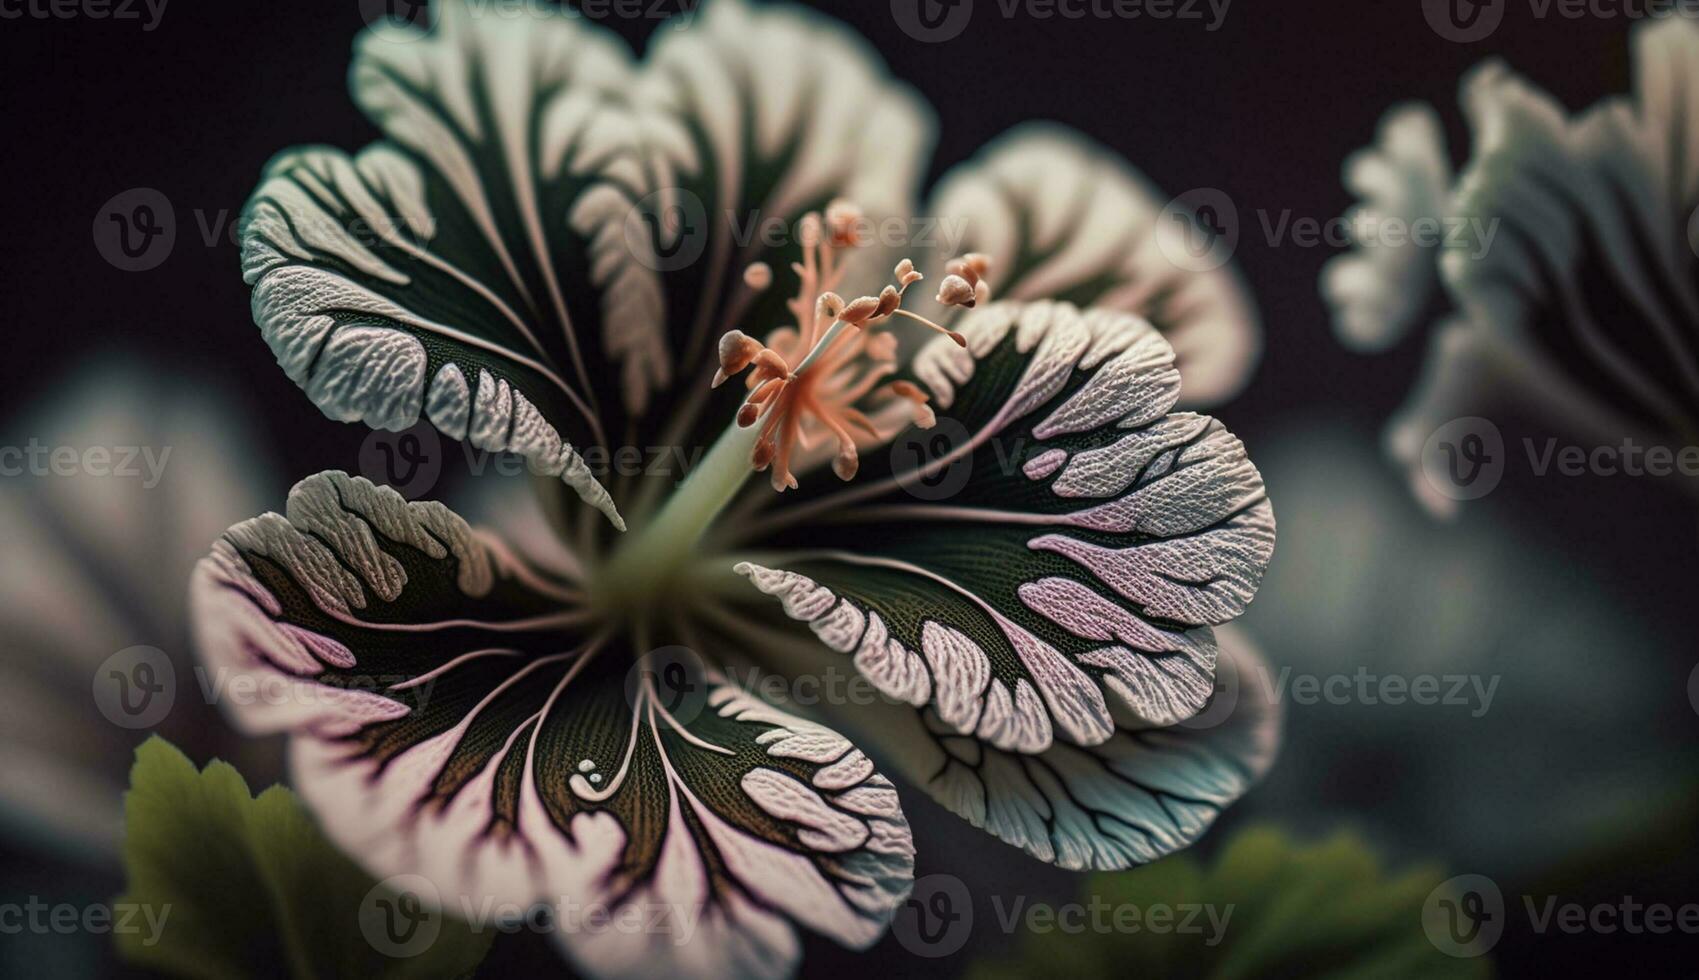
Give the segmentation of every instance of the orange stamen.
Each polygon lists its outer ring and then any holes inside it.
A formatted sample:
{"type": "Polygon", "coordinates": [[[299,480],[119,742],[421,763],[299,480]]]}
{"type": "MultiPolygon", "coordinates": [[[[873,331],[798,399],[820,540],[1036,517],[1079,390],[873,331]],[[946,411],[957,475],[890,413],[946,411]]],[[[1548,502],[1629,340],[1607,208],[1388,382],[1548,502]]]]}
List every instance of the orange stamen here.
{"type": "MultiPolygon", "coordinates": [[[[937,421],[925,393],[909,381],[886,381],[897,372],[897,338],[879,329],[900,315],[967,347],[963,335],[901,307],[907,288],[924,278],[906,258],[893,269],[895,282],[876,293],[845,301],[836,292],[850,264],[838,253],[862,244],[863,213],[848,202],[834,201],[824,214],[809,212],[798,224],[803,256],[789,267],[798,279],[798,293],[785,303],[796,324],[771,330],[764,345],[735,330],[720,341],[720,366],[714,385],[747,369],[747,397],[736,414],[739,427],[760,425],[749,462],[756,471],[770,470],[771,485],[780,492],[799,486],[791,467],[796,449],[813,450],[827,435],[835,441],[834,472],[845,481],[857,474],[861,449],[891,440],[908,423],[928,429],[937,421]],[[864,399],[886,404],[902,399],[911,405],[908,421],[877,424],[856,406],[864,399]]],[[[991,264],[986,256],[972,253],[950,261],[939,295],[946,305],[971,307],[989,295],[983,278],[991,264]]],[[[750,288],[766,288],[771,270],[759,264],[746,271],[750,288]]]]}

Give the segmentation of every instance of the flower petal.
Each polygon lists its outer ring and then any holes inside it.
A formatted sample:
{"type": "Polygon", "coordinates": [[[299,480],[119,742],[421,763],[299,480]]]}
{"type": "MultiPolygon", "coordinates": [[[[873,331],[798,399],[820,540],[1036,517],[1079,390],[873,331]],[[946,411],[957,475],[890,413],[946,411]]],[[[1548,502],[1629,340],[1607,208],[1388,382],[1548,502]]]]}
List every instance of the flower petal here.
{"type": "Polygon", "coordinates": [[[983,150],[979,158],[948,173],[940,183],[926,209],[961,237],[960,251],[986,252],[996,259],[988,279],[994,298],[1031,301],[1049,299],[1140,314],[1156,326],[1176,349],[1190,406],[1214,405],[1230,399],[1246,383],[1261,353],[1261,329],[1252,299],[1231,265],[1205,270],[1185,268],[1168,257],[1175,246],[1162,240],[1166,196],[1122,159],[1074,131],[1052,124],[1028,124],[1013,130],[983,150]]]}
{"type": "Polygon", "coordinates": [[[629,649],[588,632],[571,583],[531,567],[438,504],[412,502],[362,479],[329,472],[303,481],[291,494],[286,516],[267,515],[231,528],[196,573],[194,603],[203,658],[238,722],[252,732],[289,731],[295,783],[334,840],[376,875],[416,874],[429,880],[452,910],[476,923],[504,904],[553,903],[562,944],[584,969],[597,975],[776,976],[790,972],[799,953],[793,923],[859,948],[877,940],[909,889],[914,858],[909,831],[892,786],[841,736],[753,701],[704,671],[674,689],[706,692],[699,700],[665,704],[629,649]]]}
{"type": "Polygon", "coordinates": [[[522,4],[491,8],[464,0],[437,0],[429,32],[385,22],[360,36],[352,76],[353,97],[390,138],[351,158],[321,147],[287,152],[273,162],[243,221],[244,275],[254,287],[254,317],[284,368],[332,418],[401,430],[426,415],[441,431],[487,450],[516,452],[624,527],[620,509],[584,458],[586,446],[706,445],[690,427],[731,417],[733,392],[708,393],[713,339],[740,322],[776,327],[785,315],[779,291],[756,298],[742,283],[742,268],[759,259],[784,269],[796,252],[794,221],[839,196],[858,199],[872,219],[909,213],[931,132],[930,116],[909,89],[890,82],[867,45],[826,18],[723,0],[665,30],[642,71],[615,37],[569,12],[522,4]],[[729,400],[722,413],[701,410],[710,396],[729,400]]]}
{"type": "Polygon", "coordinates": [[[378,143],[352,157],[324,147],[287,151],[273,160],[245,210],[241,229],[244,279],[253,286],[253,316],[283,369],[332,418],[401,431],[425,416],[443,432],[483,450],[516,452],[542,475],[556,476],[621,527],[618,509],[583,459],[578,447],[606,443],[591,366],[601,375],[599,350],[587,346],[642,320],[633,297],[658,295],[656,278],[621,241],[621,223],[643,174],[631,124],[605,101],[608,90],[630,84],[629,59],[600,32],[562,14],[519,8],[482,12],[457,0],[438,4],[432,33],[387,24],[362,34],[353,71],[354,97],[389,131],[394,143],[378,143]]]}
{"type": "Polygon", "coordinates": [[[212,381],[150,364],[148,357],[133,352],[49,378],[50,396],[0,423],[0,445],[74,448],[76,475],[66,475],[59,454],[43,452],[38,469],[15,466],[0,484],[0,548],[11,558],[0,567],[0,631],[9,639],[0,668],[0,755],[8,761],[0,777],[0,825],[26,831],[81,861],[107,861],[116,855],[123,828],[121,798],[133,749],[149,727],[200,754],[221,756],[260,774],[277,772],[278,760],[271,747],[241,739],[180,685],[192,683],[182,586],[211,538],[262,499],[271,476],[260,441],[237,405],[212,381]],[[119,706],[90,697],[90,683],[113,684],[112,668],[136,668],[139,662],[101,663],[140,644],[154,648],[149,668],[167,669],[179,685],[140,713],[109,718],[101,713],[119,706]]]}
{"type": "Polygon", "coordinates": [[[1421,222],[1437,223],[1446,216],[1450,203],[1452,170],[1439,117],[1429,104],[1414,103],[1394,108],[1381,120],[1376,145],[1353,155],[1345,164],[1345,184],[1362,202],[1347,216],[1354,240],[1354,250],[1329,261],[1322,272],[1322,292],[1334,310],[1335,332],[1343,343],[1363,352],[1383,351],[1397,342],[1414,326],[1435,296],[1437,281],[1438,243],[1426,244],[1410,233],[1421,222]]]}
{"type": "Polygon", "coordinates": [[[1122,728],[1103,744],[1084,749],[1060,743],[1040,756],[1025,756],[999,751],[969,739],[951,738],[929,717],[928,728],[940,753],[927,786],[937,799],[981,828],[1043,860],[1070,869],[1119,870],[1158,859],[1196,842],[1226,806],[1243,795],[1273,764],[1279,740],[1279,705],[1253,691],[1250,679],[1261,658],[1231,627],[1220,630],[1222,674],[1233,678],[1195,721],[1171,728],[1122,728]]]}
{"type": "MultiPolygon", "coordinates": [[[[457,212],[443,223],[439,247],[482,252],[473,274],[510,304],[536,338],[521,349],[541,348],[600,414],[621,406],[641,411],[653,387],[671,382],[670,352],[666,346],[660,266],[641,235],[627,234],[639,199],[658,192],[663,176],[647,165],[646,122],[622,103],[639,75],[620,39],[569,12],[520,3],[497,8],[460,0],[437,0],[430,32],[384,24],[365,32],[357,44],[351,84],[355,99],[394,142],[419,155],[436,194],[457,212]]],[[[619,432],[618,417],[600,416],[605,431],[619,432]]]]}
{"type": "Polygon", "coordinates": [[[924,348],[912,366],[913,377],[931,392],[941,416],[937,429],[898,440],[891,453],[871,458],[852,487],[790,500],[746,526],[760,549],[737,568],[842,654],[892,699],[932,709],[950,729],[1011,753],[1040,754],[1057,739],[1079,746],[1101,746],[1120,724],[1169,725],[1198,713],[1210,695],[1217,648],[1210,627],[1238,616],[1255,592],[1272,553],[1275,521],[1259,475],[1238,440],[1209,417],[1169,412],[1180,390],[1170,347],[1148,323],[1128,314],[1051,304],[1002,303],[978,310],[959,323],[967,348],[946,341],[924,348]]]}
{"type": "MultiPolygon", "coordinates": [[[[650,165],[662,175],[672,197],[641,202],[656,212],[654,250],[665,266],[666,341],[678,364],[676,386],[655,393],[653,410],[634,421],[637,445],[706,448],[733,417],[745,393],[740,386],[710,387],[717,363],[713,347],[727,330],[742,327],[758,337],[795,320],[785,305],[794,291],[790,266],[801,258],[798,224],[803,215],[843,198],[859,207],[876,240],[847,259],[846,295],[878,291],[892,264],[876,230],[900,220],[907,231],[936,127],[932,112],[910,87],[892,80],[880,56],[866,41],[840,23],[806,9],[714,0],[683,30],[661,30],[631,99],[652,128],[650,165]],[[772,287],[756,292],[744,283],[743,271],[760,261],[776,273],[772,287]],[[666,233],[668,216],[675,216],[681,231],[666,233]]],[[[652,507],[676,482],[676,473],[647,483],[636,508],[652,507]]]]}
{"type": "MultiPolygon", "coordinates": [[[[1209,707],[1192,719],[1174,727],[1127,726],[1099,745],[1084,747],[1058,742],[1040,754],[1013,753],[955,733],[935,706],[917,710],[891,700],[824,702],[835,719],[903,777],[924,788],[936,800],[981,829],[1041,860],[1069,869],[1119,870],[1158,859],[1192,844],[1208,830],[1219,813],[1256,783],[1273,763],[1280,739],[1281,709],[1257,678],[1267,674],[1263,658],[1242,631],[1231,625],[1220,629],[1221,667],[1209,707]]],[[[804,638],[754,626],[750,618],[718,622],[724,642],[738,642],[798,674],[822,674],[833,670],[832,653],[804,638]]]]}
{"type": "MultiPolygon", "coordinates": [[[[1613,435],[1691,433],[1699,419],[1699,260],[1689,242],[1691,216],[1699,202],[1699,175],[1686,142],[1699,121],[1699,93],[1690,68],[1699,55],[1699,26],[1679,17],[1636,28],[1636,66],[1641,102],[1610,98],[1572,119],[1555,100],[1495,62],[1478,69],[1464,87],[1478,144],[1475,158],[1461,178],[1458,208],[1461,216],[1497,232],[1492,248],[1449,248],[1442,261],[1442,274],[1472,325],[1515,352],[1537,391],[1559,390],[1584,409],[1589,427],[1613,435]]],[[[1461,403],[1451,416],[1470,414],[1461,403]]]]}

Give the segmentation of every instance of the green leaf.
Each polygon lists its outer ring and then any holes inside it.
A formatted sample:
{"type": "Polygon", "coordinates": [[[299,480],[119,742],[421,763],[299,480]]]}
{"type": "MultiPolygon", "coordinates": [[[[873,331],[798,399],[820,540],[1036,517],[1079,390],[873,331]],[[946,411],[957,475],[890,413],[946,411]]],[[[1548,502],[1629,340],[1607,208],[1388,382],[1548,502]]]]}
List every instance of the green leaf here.
{"type": "Polygon", "coordinates": [[[399,958],[378,950],[362,931],[361,914],[378,883],[330,845],[290,789],[277,785],[254,797],[239,772],[220,760],[199,771],[182,752],[156,735],[138,748],[125,801],[128,891],[119,904],[141,907],[136,923],[158,922],[159,929],[115,930],[121,954],[132,964],[178,976],[216,978],[245,977],[454,977],[470,975],[487,952],[493,931],[476,932],[454,919],[435,915],[436,939],[414,955],[399,958]]]}
{"type": "Polygon", "coordinates": [[[1354,834],[1341,833],[1318,843],[1300,843],[1279,829],[1261,826],[1238,833],[1208,869],[1192,855],[1179,855],[1131,872],[1093,875],[1081,901],[1146,910],[1156,906],[1177,907],[1202,904],[1215,917],[1199,916],[1203,931],[1088,931],[1075,935],[1056,930],[1028,935],[1014,954],[976,962],[968,975],[975,980],[1000,980],[1040,974],[1082,977],[1171,976],[1241,980],[1299,976],[1375,980],[1491,977],[1493,968],[1486,958],[1451,958],[1431,944],[1423,930],[1423,903],[1446,875],[1430,867],[1390,876],[1373,850],[1354,834]],[[1208,921],[1224,923],[1218,931],[1208,921]]]}

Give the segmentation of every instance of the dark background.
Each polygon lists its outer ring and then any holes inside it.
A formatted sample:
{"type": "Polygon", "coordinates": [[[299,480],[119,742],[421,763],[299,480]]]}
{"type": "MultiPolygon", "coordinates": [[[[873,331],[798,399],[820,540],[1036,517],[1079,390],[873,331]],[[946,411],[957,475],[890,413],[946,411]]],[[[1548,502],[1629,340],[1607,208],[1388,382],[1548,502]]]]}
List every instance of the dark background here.
{"type": "MultiPolygon", "coordinates": [[[[1336,344],[1316,284],[1331,249],[1266,243],[1256,213],[1328,220],[1351,203],[1338,178],[1344,158],[1371,140],[1378,117],[1394,103],[1415,97],[1441,107],[1456,156],[1468,143],[1455,96],[1460,75],[1486,57],[1503,57],[1574,109],[1629,86],[1628,21],[1532,17],[1526,0],[1510,2],[1503,27],[1473,46],[1448,42],[1429,29],[1418,0],[1235,0],[1216,33],[1197,20],[1004,19],[995,0],[982,0],[965,34],[945,44],[921,44],[898,31],[886,0],[812,4],[844,20],[879,47],[895,75],[915,85],[938,110],[941,129],[931,179],[1015,123],[1059,119],[1116,150],[1172,195],[1202,185],[1223,189],[1237,202],[1244,232],[1237,259],[1262,311],[1267,353],[1248,391],[1218,412],[1257,454],[1259,439],[1309,425],[1341,427],[1370,441],[1409,391],[1426,347],[1419,334],[1388,355],[1362,358],[1336,344]]],[[[184,369],[248,402],[288,478],[352,463],[365,430],[326,421],[278,369],[251,322],[230,226],[268,158],[283,147],[311,142],[358,148],[377,134],[346,96],[350,41],[364,23],[359,0],[267,4],[172,0],[151,33],[138,21],[0,19],[0,187],[5,188],[0,267],[6,322],[0,416],[9,416],[96,355],[117,351],[184,369]],[[103,201],[134,187],[158,188],[174,205],[177,241],[170,257],[152,272],[119,272],[96,252],[90,229],[103,201]]],[[[1693,569],[1699,529],[1687,498],[1606,481],[1554,481],[1501,491],[1486,518],[1470,512],[1457,534],[1486,519],[1556,542],[1578,591],[1603,581],[1648,608],[1694,609],[1693,569]]],[[[920,874],[949,869],[976,886],[1068,895],[1069,880],[950,822],[916,793],[904,793],[921,844],[920,874]]],[[[1513,928],[1496,953],[1506,975],[1560,975],[1568,969],[1690,972],[1692,945],[1597,935],[1559,938],[1518,935],[1513,928]]],[[[1583,875],[1575,891],[1698,900],[1683,835],[1670,857],[1611,861],[1621,878],[1601,884],[1583,875]]],[[[803,973],[954,974],[966,961],[920,962],[886,939],[867,960],[810,940],[803,973]]],[[[1468,842],[1432,840],[1393,857],[1447,860],[1468,842]]],[[[1692,732],[1694,715],[1674,709],[1646,726],[1692,732]]],[[[640,46],[654,22],[609,20],[607,24],[640,46]]],[[[552,954],[519,945],[507,965],[550,965],[552,954]]],[[[1562,756],[1525,760],[1565,779],[1562,756]]],[[[1257,817],[1256,793],[1225,824],[1257,817]]],[[[1601,658],[1651,655],[1646,651],[1600,651],[1601,658]]],[[[1586,704],[1576,704],[1574,725],[1587,726],[1586,704]]]]}

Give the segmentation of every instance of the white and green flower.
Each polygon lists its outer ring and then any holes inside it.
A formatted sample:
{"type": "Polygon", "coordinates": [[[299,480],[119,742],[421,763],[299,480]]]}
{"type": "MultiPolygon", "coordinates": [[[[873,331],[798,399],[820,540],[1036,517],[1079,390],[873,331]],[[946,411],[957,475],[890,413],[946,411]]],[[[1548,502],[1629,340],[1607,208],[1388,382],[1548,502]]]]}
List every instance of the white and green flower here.
{"type": "Polygon", "coordinates": [[[1497,60],[1476,68],[1463,82],[1462,100],[1474,141],[1473,156],[1455,181],[1437,115],[1425,105],[1399,107],[1383,123],[1379,143],[1347,164],[1347,185],[1364,199],[1354,216],[1358,248],[1328,265],[1322,281],[1342,341],[1371,351],[1392,345],[1433,310],[1437,283],[1451,308],[1437,315],[1423,378],[1387,431],[1387,445],[1424,503],[1440,514],[1454,513],[1457,503],[1434,492],[1420,476],[1423,443],[1443,423],[1511,404],[1526,406],[1601,444],[1631,437],[1684,446],[1699,438],[1699,98],[1699,23],[1677,15],[1637,25],[1633,36],[1635,94],[1606,99],[1575,115],[1497,60]],[[1445,241],[1377,238],[1389,218],[1408,228],[1420,219],[1443,226],[1445,241]]]}
{"type": "Polygon", "coordinates": [[[52,380],[48,396],[0,422],[0,446],[71,447],[81,460],[105,453],[104,474],[17,476],[17,460],[8,460],[12,475],[0,480],[0,550],[13,557],[0,571],[0,632],[8,638],[0,678],[0,830],[94,867],[117,860],[123,829],[121,798],[143,723],[202,755],[223,757],[258,778],[275,778],[280,755],[273,746],[239,737],[202,698],[174,694],[196,689],[183,585],[204,553],[205,541],[285,487],[269,464],[264,441],[228,391],[183,369],[155,363],[142,351],[108,356],[52,380]],[[135,667],[132,661],[105,662],[136,647],[153,648],[167,710],[164,715],[109,716],[113,668],[135,667]]]}
{"type": "Polygon", "coordinates": [[[763,702],[727,679],[735,663],[790,677],[848,667],[881,692],[878,704],[833,707],[881,761],[993,835],[1064,868],[1121,869],[1186,847],[1271,764],[1279,719],[1254,697],[1206,724],[1184,725],[1210,703],[1218,660],[1256,657],[1214,634],[1250,602],[1273,552],[1274,521],[1263,483],[1240,442],[1212,418],[1175,410],[1182,384],[1215,400],[1241,385],[1259,343],[1249,301],[1231,273],[1177,270],[1155,240],[1162,198],[1123,164],[1078,136],[1052,128],[1020,129],[944,180],[925,209],[913,204],[933,121],[858,39],[813,14],[714,0],[687,30],[663,32],[643,64],[586,22],[547,11],[439,3],[432,28],[375,27],[357,42],[351,87],[387,138],[353,155],[322,147],[287,151],[270,164],[243,222],[243,264],[260,330],[286,371],[330,417],[396,430],[426,419],[448,437],[522,456],[541,477],[552,538],[500,539],[446,509],[334,471],[301,481],[284,510],[231,527],[196,573],[192,596],[203,658],[303,693],[235,709],[246,730],[290,733],[295,784],[333,839],[374,873],[424,875],[447,901],[576,901],[677,910],[696,923],[690,935],[612,930],[561,936],[575,963],[592,974],[783,975],[796,967],[799,925],[857,948],[876,941],[911,888],[914,846],[892,782],[844,736],[763,702]],[[599,475],[590,449],[711,446],[686,478],[599,475]],[[921,214],[961,223],[960,247],[891,252],[864,232],[921,214]],[[777,219],[788,241],[739,235],[751,219],[777,219]]]}

